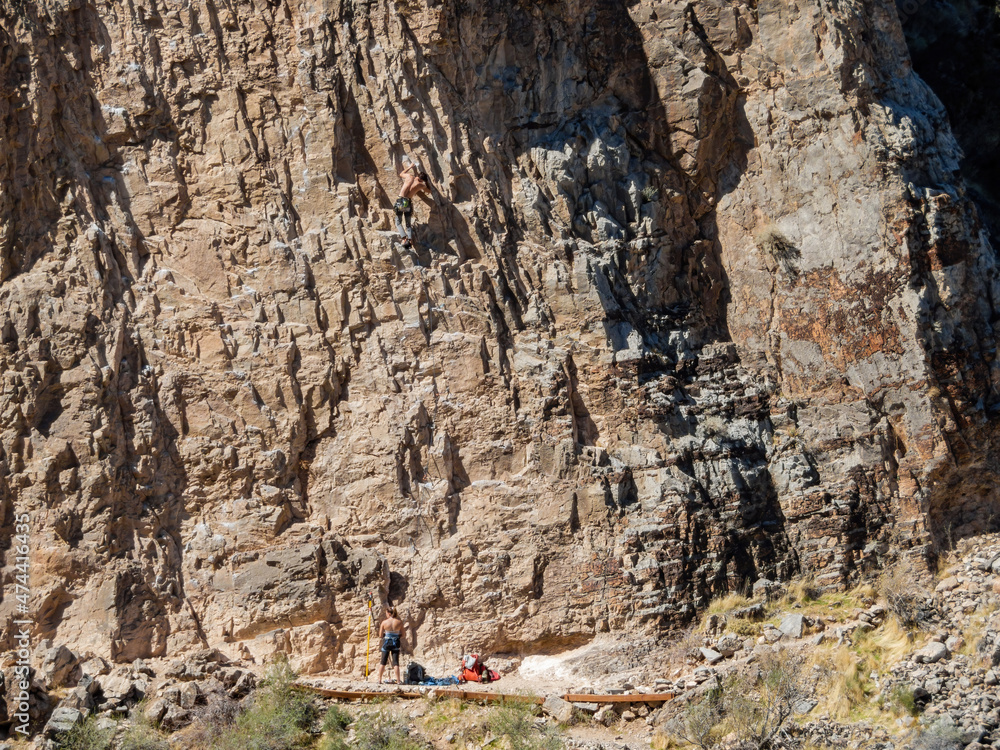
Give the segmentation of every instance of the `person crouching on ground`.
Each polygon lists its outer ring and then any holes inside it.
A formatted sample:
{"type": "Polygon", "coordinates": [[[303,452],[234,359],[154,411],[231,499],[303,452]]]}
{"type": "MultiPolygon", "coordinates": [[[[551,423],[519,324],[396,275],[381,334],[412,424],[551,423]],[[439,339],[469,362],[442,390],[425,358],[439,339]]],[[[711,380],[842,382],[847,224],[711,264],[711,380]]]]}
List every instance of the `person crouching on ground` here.
{"type": "Polygon", "coordinates": [[[380,666],[378,671],[377,682],[381,684],[384,669],[391,655],[396,678],[391,684],[401,684],[401,677],[399,663],[403,634],[403,623],[397,616],[396,608],[388,605],[385,611],[385,620],[379,625],[379,636],[382,640],[380,666]]]}
{"type": "Polygon", "coordinates": [[[426,172],[415,173],[416,165],[412,163],[398,175],[403,182],[397,201],[394,206],[396,229],[404,247],[410,247],[412,242],[412,215],[413,211],[412,198],[421,191],[429,191],[429,179],[426,172]]]}

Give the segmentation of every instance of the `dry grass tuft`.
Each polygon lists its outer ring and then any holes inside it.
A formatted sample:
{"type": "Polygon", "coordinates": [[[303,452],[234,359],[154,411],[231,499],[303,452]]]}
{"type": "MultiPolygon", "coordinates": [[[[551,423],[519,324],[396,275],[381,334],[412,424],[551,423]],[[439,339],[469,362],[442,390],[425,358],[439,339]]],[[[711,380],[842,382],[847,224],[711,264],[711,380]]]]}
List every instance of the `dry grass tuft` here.
{"type": "MultiPolygon", "coordinates": [[[[917,709],[909,686],[899,686],[890,694],[881,694],[874,676],[881,678],[913,650],[914,623],[923,620],[926,594],[912,568],[904,564],[888,570],[876,584],[863,584],[847,591],[822,590],[808,577],[788,582],[781,598],[765,603],[767,620],[774,622],[790,610],[830,622],[842,622],[855,619],[858,610],[869,607],[882,597],[889,611],[883,624],[876,629],[854,631],[851,642],[840,644],[829,642],[808,651],[804,672],[816,680],[815,695],[821,700],[815,715],[825,714],[840,721],[869,721],[893,733],[900,732],[896,719],[917,709]]],[[[745,595],[729,594],[710,602],[700,629],[709,615],[725,615],[755,603],[745,595]]],[[[726,630],[745,636],[759,634],[763,624],[728,616],[726,630]]],[[[965,652],[974,653],[977,636],[990,614],[979,612],[965,635],[965,652]]],[[[665,750],[686,746],[678,743],[677,733],[671,738],[668,731],[653,746],[665,750]]]]}
{"type": "Polygon", "coordinates": [[[692,746],[658,730],[652,737],[650,741],[651,750],[683,750],[692,746]]]}
{"type": "MultiPolygon", "coordinates": [[[[766,602],[765,619],[772,618],[794,606],[803,615],[833,618],[842,621],[850,617],[854,608],[868,606],[874,602],[876,595],[875,588],[869,584],[862,584],[849,591],[826,591],[819,587],[811,577],[805,577],[787,582],[783,595],[778,599],[766,602]]],[[[706,632],[707,618],[712,615],[725,615],[754,604],[755,600],[743,593],[732,592],[719,597],[711,601],[704,613],[700,624],[695,628],[696,632],[706,632]]],[[[744,636],[756,636],[762,632],[763,623],[728,617],[725,631],[744,636]]]]}
{"type": "Polygon", "coordinates": [[[987,625],[992,614],[1000,608],[995,602],[990,604],[980,605],[970,618],[969,625],[962,633],[962,637],[965,642],[964,646],[959,650],[960,654],[970,657],[974,666],[988,668],[993,665],[986,653],[979,650],[978,646],[987,629],[987,625]]]}
{"type": "Polygon", "coordinates": [[[729,593],[721,597],[713,600],[706,611],[706,615],[717,614],[727,614],[733,611],[747,606],[752,603],[751,599],[744,595],[739,593],[729,593]]]}
{"type": "Polygon", "coordinates": [[[850,591],[851,598],[863,603],[872,603],[877,597],[877,591],[876,586],[870,583],[861,583],[850,591]]]}
{"type": "Polygon", "coordinates": [[[755,637],[761,635],[763,631],[763,623],[749,620],[733,618],[727,621],[726,631],[744,637],[753,636],[755,637]]]}
{"type": "Polygon", "coordinates": [[[532,704],[516,701],[502,703],[491,708],[487,717],[487,726],[491,734],[512,750],[560,750],[563,745],[558,733],[558,729],[547,724],[540,727],[535,725],[534,720],[537,707],[532,704]]]}
{"type": "Polygon", "coordinates": [[[819,601],[823,595],[823,592],[811,577],[807,577],[794,580],[788,583],[785,593],[779,602],[779,606],[786,607],[796,604],[804,604],[819,601]]]}
{"type": "Polygon", "coordinates": [[[694,627],[682,632],[675,640],[669,642],[665,647],[665,659],[669,662],[683,662],[687,660],[697,652],[697,648],[704,645],[704,636],[699,634],[694,627]]]}
{"type": "Polygon", "coordinates": [[[861,659],[848,648],[838,647],[830,657],[829,683],[824,693],[827,712],[833,717],[840,720],[848,719],[853,708],[861,704],[865,697],[865,678],[861,659]]]}
{"type": "Polygon", "coordinates": [[[853,645],[835,645],[815,650],[810,656],[810,666],[818,666],[824,675],[820,710],[839,720],[871,719],[870,699],[878,689],[870,677],[872,673],[883,674],[907,655],[912,647],[912,637],[896,618],[890,616],[880,629],[855,634],[853,645]]]}
{"type": "Polygon", "coordinates": [[[899,620],[894,617],[889,617],[879,629],[867,634],[862,643],[869,644],[874,654],[879,653],[878,666],[885,668],[897,664],[909,653],[913,646],[913,634],[901,624],[899,620]]]}

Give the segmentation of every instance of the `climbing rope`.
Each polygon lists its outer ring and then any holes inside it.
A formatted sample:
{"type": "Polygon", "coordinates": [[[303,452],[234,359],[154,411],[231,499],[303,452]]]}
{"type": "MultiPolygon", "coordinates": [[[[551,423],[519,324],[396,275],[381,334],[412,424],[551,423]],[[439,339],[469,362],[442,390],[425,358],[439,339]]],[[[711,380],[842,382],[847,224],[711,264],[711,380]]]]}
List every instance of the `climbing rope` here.
{"type": "Polygon", "coordinates": [[[367,594],[368,620],[368,630],[366,642],[366,654],[365,679],[367,682],[370,673],[369,666],[370,644],[373,620],[373,599],[372,594],[369,590],[367,594]]]}
{"type": "MultiPolygon", "coordinates": [[[[443,375],[443,360],[442,367],[438,368],[434,350],[433,336],[434,328],[433,322],[434,318],[433,304],[430,291],[425,281],[421,280],[423,287],[424,295],[427,301],[427,345],[433,373],[440,371],[443,375]]],[[[432,423],[435,431],[437,429],[438,423],[439,395],[437,382],[438,376],[432,374],[432,388],[433,404],[432,408],[433,412],[432,423]]],[[[447,379],[445,382],[446,391],[448,388],[447,379]]]]}

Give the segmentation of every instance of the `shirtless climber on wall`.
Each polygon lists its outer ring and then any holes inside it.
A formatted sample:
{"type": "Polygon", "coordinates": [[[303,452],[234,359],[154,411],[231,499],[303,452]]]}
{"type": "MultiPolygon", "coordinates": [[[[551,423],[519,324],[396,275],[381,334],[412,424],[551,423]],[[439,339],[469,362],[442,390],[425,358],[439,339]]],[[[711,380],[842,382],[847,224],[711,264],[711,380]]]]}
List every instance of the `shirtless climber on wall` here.
{"type": "Polygon", "coordinates": [[[404,247],[410,247],[412,242],[412,198],[421,191],[429,192],[429,180],[426,172],[416,172],[416,165],[412,163],[398,175],[403,182],[397,201],[394,206],[396,228],[404,247]]]}

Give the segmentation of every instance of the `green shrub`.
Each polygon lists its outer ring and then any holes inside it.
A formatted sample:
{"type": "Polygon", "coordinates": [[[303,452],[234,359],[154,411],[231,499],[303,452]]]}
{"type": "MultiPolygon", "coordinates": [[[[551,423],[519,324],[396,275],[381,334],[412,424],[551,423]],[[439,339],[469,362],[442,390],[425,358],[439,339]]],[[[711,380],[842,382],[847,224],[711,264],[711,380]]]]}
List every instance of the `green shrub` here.
{"type": "Polygon", "coordinates": [[[346,737],[346,733],[342,732],[338,732],[325,735],[320,742],[318,746],[318,750],[351,750],[351,746],[347,742],[346,737]]]}
{"type": "Polygon", "coordinates": [[[346,729],[353,721],[352,716],[338,705],[332,705],[325,714],[322,727],[323,732],[342,731],[346,729]]]}
{"type": "Polygon", "coordinates": [[[510,750],[557,750],[562,747],[562,742],[558,736],[555,727],[546,726],[540,730],[534,723],[536,705],[527,702],[515,701],[501,704],[492,709],[487,720],[487,729],[499,738],[506,738],[510,750]]]}
{"type": "Polygon", "coordinates": [[[325,735],[319,745],[319,750],[348,750],[349,746],[346,740],[346,730],[353,720],[350,714],[337,705],[333,705],[327,711],[323,720],[322,729],[325,735]]]}
{"type": "Polygon", "coordinates": [[[666,727],[669,738],[702,750],[711,750],[716,747],[722,734],[721,725],[724,714],[721,691],[712,689],[700,702],[691,703],[668,723],[666,727]]]}
{"type": "Polygon", "coordinates": [[[96,725],[96,720],[95,716],[90,716],[84,722],[76,724],[72,729],[62,735],[56,740],[57,746],[63,750],[110,750],[114,732],[110,730],[101,730],[96,725]]]}
{"type": "Polygon", "coordinates": [[[810,694],[803,673],[803,662],[800,656],[783,652],[764,655],[757,663],[758,671],[735,677],[721,691],[722,707],[726,723],[743,747],[754,748],[769,748],[774,746],[785,725],[791,718],[798,702],[810,694]]]}
{"type": "Polygon", "coordinates": [[[236,715],[232,726],[217,733],[211,740],[212,750],[291,750],[308,747],[312,744],[311,735],[306,731],[318,717],[318,710],[310,695],[294,685],[295,673],[284,660],[272,666],[256,691],[247,698],[249,705],[236,715]]]}
{"type": "Polygon", "coordinates": [[[962,734],[956,727],[938,722],[921,732],[912,745],[913,750],[961,750],[965,745],[962,734]]]}
{"type": "Polygon", "coordinates": [[[360,719],[355,724],[355,739],[351,747],[357,750],[422,750],[423,744],[414,739],[410,738],[408,727],[403,720],[386,709],[381,709],[376,713],[360,719]]]}
{"type": "Polygon", "coordinates": [[[126,730],[118,746],[118,750],[170,750],[170,745],[164,736],[154,727],[149,722],[142,711],[133,709],[131,713],[132,722],[126,730]]]}
{"type": "Polygon", "coordinates": [[[889,697],[890,703],[902,711],[914,717],[920,713],[920,709],[916,703],[913,688],[909,685],[897,685],[893,689],[889,697]]]}
{"type": "Polygon", "coordinates": [[[659,198],[659,189],[652,185],[646,185],[641,191],[642,200],[646,203],[651,203],[655,201],[659,198]]]}
{"type": "Polygon", "coordinates": [[[263,691],[258,691],[258,697],[262,694],[285,713],[299,727],[307,727],[319,717],[319,710],[309,693],[293,684],[298,676],[291,668],[286,660],[282,660],[271,666],[265,676],[262,682],[263,691]]]}
{"type": "Polygon", "coordinates": [[[763,629],[762,624],[744,619],[731,618],[727,623],[727,630],[737,635],[744,636],[759,636],[763,629]]]}

